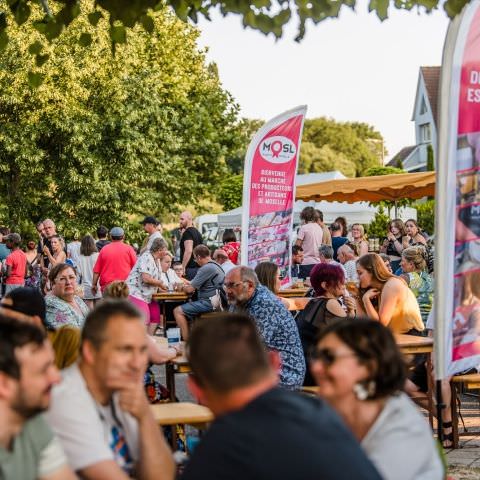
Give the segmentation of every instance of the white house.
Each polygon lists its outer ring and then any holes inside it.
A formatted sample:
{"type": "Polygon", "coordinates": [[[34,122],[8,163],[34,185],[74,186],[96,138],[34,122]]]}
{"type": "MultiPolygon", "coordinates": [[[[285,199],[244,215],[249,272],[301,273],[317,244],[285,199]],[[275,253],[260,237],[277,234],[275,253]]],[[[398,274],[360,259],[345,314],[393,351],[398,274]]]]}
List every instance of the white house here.
{"type": "Polygon", "coordinates": [[[437,100],[439,88],[440,72],[441,67],[437,66],[420,68],[414,105],[413,112],[411,120],[415,122],[415,136],[416,144],[411,146],[405,147],[393,157],[387,165],[397,167],[400,163],[407,172],[418,172],[427,170],[427,153],[428,145],[432,145],[434,160],[437,156],[437,129],[438,123],[437,100]]]}

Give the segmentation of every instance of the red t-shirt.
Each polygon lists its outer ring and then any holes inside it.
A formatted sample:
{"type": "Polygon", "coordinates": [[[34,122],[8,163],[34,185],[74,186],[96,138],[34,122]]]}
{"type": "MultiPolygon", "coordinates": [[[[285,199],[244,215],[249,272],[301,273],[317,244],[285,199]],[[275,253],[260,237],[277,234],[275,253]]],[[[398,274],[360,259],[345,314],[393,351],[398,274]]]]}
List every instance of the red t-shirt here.
{"type": "Polygon", "coordinates": [[[27,261],[25,253],[20,249],[17,249],[10,253],[6,259],[6,265],[11,266],[10,276],[6,279],[5,284],[23,285],[25,281],[26,267],[26,263],[27,261]]]}
{"type": "Polygon", "coordinates": [[[92,272],[99,274],[99,282],[102,290],[109,284],[114,281],[125,281],[136,262],[136,255],[134,249],[121,241],[114,241],[109,244],[104,246],[100,252],[92,272]]]}
{"type": "Polygon", "coordinates": [[[236,265],[238,265],[238,259],[240,248],[240,243],[238,242],[228,242],[221,247],[226,253],[230,261],[236,265]]]}

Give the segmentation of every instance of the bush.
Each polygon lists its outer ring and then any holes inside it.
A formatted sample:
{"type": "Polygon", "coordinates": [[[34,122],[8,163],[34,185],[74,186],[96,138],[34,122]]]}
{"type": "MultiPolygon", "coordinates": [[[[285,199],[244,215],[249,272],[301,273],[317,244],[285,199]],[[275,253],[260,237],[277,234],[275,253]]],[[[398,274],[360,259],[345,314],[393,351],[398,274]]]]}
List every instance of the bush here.
{"type": "Polygon", "coordinates": [[[388,215],[385,211],[383,207],[380,207],[376,214],[375,214],[374,218],[367,228],[367,234],[369,238],[375,237],[382,238],[386,236],[388,223],[389,223],[390,219],[388,215]]]}
{"type": "Polygon", "coordinates": [[[435,223],[435,201],[431,199],[425,202],[421,203],[417,203],[413,206],[417,209],[417,221],[421,229],[430,235],[434,235],[435,223]]]}

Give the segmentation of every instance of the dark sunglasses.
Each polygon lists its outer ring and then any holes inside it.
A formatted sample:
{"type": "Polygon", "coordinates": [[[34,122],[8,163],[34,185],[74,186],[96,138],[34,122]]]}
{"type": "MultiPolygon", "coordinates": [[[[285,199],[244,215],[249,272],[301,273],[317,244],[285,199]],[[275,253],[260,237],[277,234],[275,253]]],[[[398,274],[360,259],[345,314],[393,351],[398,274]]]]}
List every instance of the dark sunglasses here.
{"type": "Polygon", "coordinates": [[[326,348],[322,349],[314,348],[310,353],[310,361],[319,361],[326,366],[330,366],[334,364],[338,359],[352,357],[356,357],[358,354],[352,353],[337,354],[326,348]]]}

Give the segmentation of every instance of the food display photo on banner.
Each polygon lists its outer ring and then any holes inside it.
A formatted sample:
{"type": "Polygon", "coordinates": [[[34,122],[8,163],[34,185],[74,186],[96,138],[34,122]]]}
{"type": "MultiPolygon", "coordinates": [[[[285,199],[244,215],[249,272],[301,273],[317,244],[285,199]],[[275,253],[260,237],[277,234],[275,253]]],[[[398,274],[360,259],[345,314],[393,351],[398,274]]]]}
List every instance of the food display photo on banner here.
{"type": "MultiPolygon", "coordinates": [[[[442,102],[447,102],[450,115],[446,115],[447,108],[442,108],[441,122],[449,122],[445,162],[440,168],[446,168],[444,174],[452,188],[446,188],[442,193],[442,199],[436,199],[447,203],[446,212],[445,221],[445,251],[439,251],[439,260],[446,263],[445,278],[450,280],[444,282],[439,278],[436,296],[442,296],[445,289],[446,308],[437,310],[445,312],[443,341],[445,349],[445,374],[450,375],[480,365],[480,2],[476,0],[465,7],[460,19],[452,23],[447,37],[442,75],[442,102]],[[448,87],[448,99],[443,96],[448,87]]],[[[437,322],[442,320],[442,316],[436,316],[437,322]]],[[[438,245],[443,250],[441,240],[438,245]]]]}
{"type": "Polygon", "coordinates": [[[242,227],[242,263],[254,268],[260,262],[269,261],[279,265],[283,286],[289,285],[291,281],[290,269],[291,259],[291,243],[293,223],[293,210],[295,198],[295,185],[301,138],[306,111],[306,106],[300,106],[276,117],[264,125],[254,136],[249,146],[246,156],[244,173],[242,227]]]}

